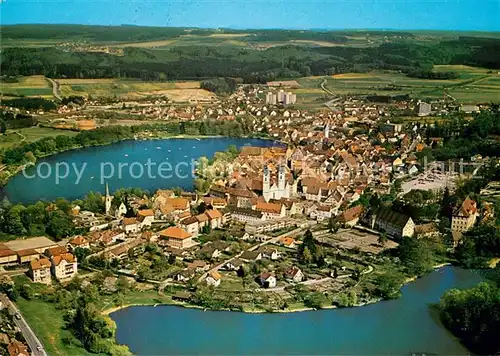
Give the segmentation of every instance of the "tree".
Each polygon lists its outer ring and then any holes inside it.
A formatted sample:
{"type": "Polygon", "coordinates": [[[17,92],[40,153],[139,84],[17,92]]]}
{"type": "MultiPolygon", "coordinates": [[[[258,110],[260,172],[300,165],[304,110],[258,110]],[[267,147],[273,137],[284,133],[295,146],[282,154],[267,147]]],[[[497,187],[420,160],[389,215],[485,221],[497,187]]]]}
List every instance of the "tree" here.
{"type": "Polygon", "coordinates": [[[379,245],[384,246],[387,242],[388,239],[387,234],[386,232],[381,232],[379,235],[378,239],[377,241],[379,245]]]}
{"type": "Polygon", "coordinates": [[[500,353],[500,339],[498,336],[498,330],[500,330],[500,288],[488,283],[482,283],[472,289],[464,290],[453,289],[448,291],[442,296],[439,304],[440,316],[443,323],[452,333],[462,340],[462,342],[476,354],[496,354],[500,353]]]}
{"type": "Polygon", "coordinates": [[[130,287],[130,285],[128,279],[124,276],[123,275],[119,277],[116,282],[116,286],[119,292],[123,292],[127,291],[130,287]]]}
{"type": "Polygon", "coordinates": [[[331,217],[328,222],[328,228],[331,233],[337,233],[340,227],[340,226],[338,222],[335,217],[331,217]]]}
{"type": "Polygon", "coordinates": [[[21,216],[26,208],[22,204],[18,204],[11,207],[4,213],[2,230],[7,233],[14,235],[17,235],[27,233],[23,223],[21,216]]]}
{"type": "Polygon", "coordinates": [[[404,277],[400,274],[396,272],[389,272],[391,273],[386,273],[379,276],[375,279],[376,288],[374,294],[386,300],[398,298],[400,294],[400,289],[404,281],[404,277]]]}
{"type": "Polygon", "coordinates": [[[7,130],[7,127],[5,121],[2,119],[0,119],[0,134],[5,134],[7,130]]]}
{"type": "Polygon", "coordinates": [[[31,300],[33,297],[33,292],[29,284],[23,284],[20,289],[20,293],[21,297],[27,300],[31,300]]]}
{"type": "Polygon", "coordinates": [[[432,268],[432,254],[426,243],[422,240],[409,237],[403,237],[396,251],[403,264],[404,264],[410,274],[421,275],[432,268]]]}
{"type": "Polygon", "coordinates": [[[64,237],[71,235],[74,229],[74,225],[72,220],[67,214],[60,210],[56,210],[49,214],[48,222],[46,228],[46,232],[51,236],[57,239],[60,239],[64,237]]]}
{"type": "Polygon", "coordinates": [[[305,247],[303,251],[302,258],[302,263],[306,265],[310,264],[313,261],[313,257],[311,252],[308,247],[305,247]]]}

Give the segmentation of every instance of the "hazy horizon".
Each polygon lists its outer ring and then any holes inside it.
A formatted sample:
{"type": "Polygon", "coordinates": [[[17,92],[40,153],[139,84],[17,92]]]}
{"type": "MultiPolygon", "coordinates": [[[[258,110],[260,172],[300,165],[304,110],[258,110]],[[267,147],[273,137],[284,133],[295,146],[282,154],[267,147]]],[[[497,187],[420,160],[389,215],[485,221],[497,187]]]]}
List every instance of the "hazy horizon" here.
{"type": "Polygon", "coordinates": [[[61,24],[115,26],[192,27],[201,28],[222,28],[239,30],[252,29],[317,30],[397,30],[429,31],[461,31],[496,32],[500,31],[500,1],[482,1],[478,2],[470,0],[441,1],[435,0],[402,0],[378,1],[358,0],[288,1],[196,0],[192,1],[166,0],[124,1],[100,0],[96,1],[82,0],[69,1],[65,0],[37,1],[15,0],[6,0],[0,3],[0,25],[29,24],[61,24]]]}

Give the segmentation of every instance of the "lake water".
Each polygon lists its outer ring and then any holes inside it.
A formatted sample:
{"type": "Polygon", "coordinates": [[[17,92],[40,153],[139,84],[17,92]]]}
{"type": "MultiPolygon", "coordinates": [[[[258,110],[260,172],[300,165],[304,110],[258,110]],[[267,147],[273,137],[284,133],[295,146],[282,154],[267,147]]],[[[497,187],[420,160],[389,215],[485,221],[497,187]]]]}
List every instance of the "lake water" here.
{"type": "Polygon", "coordinates": [[[120,188],[135,187],[149,190],[151,193],[160,188],[164,189],[178,187],[188,190],[193,190],[192,163],[201,156],[212,157],[215,152],[226,150],[231,144],[239,148],[243,146],[269,146],[279,144],[269,140],[238,138],[205,138],[200,140],[189,139],[141,140],[142,141],[129,140],[105,146],[91,147],[69,151],[51,156],[37,162],[36,166],[28,168],[25,174],[21,173],[12,178],[3,189],[3,194],[12,202],[32,203],[42,199],[51,200],[61,197],[71,200],[82,197],[90,191],[98,191],[104,194],[106,181],[112,191],[120,188]],[[176,167],[179,174],[175,172],[176,167]]]}
{"type": "Polygon", "coordinates": [[[414,353],[453,355],[464,355],[469,353],[440,323],[430,312],[429,303],[436,303],[445,291],[452,288],[469,288],[484,280],[478,272],[454,267],[445,267],[405,286],[401,299],[381,302],[362,307],[282,314],[248,314],[236,312],[203,311],[172,306],[146,306],[125,308],[110,315],[117,323],[117,343],[127,344],[132,352],[142,355],[320,355],[407,355],[414,353]]]}

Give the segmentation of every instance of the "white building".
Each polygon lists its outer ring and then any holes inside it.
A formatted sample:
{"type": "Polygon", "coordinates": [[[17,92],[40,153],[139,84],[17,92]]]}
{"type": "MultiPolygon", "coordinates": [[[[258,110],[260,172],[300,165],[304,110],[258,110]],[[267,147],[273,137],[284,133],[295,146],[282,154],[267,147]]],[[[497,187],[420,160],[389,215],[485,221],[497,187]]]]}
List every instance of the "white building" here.
{"type": "Polygon", "coordinates": [[[30,262],[29,269],[29,273],[33,280],[33,282],[37,283],[50,284],[51,282],[51,264],[50,260],[46,258],[41,258],[43,259],[34,260],[30,262]]]}
{"type": "Polygon", "coordinates": [[[52,274],[59,280],[67,280],[73,278],[77,273],[77,258],[70,253],[63,253],[52,257],[52,274]]]}

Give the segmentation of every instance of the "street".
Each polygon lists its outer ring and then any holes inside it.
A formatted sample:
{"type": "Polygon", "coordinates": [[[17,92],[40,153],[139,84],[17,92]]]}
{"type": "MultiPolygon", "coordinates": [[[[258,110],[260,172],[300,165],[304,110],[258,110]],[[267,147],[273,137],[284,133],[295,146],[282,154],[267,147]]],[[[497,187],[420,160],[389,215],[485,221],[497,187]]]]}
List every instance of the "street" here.
{"type": "Polygon", "coordinates": [[[47,353],[44,351],[43,346],[29,326],[15,304],[11,302],[9,298],[5,294],[0,294],[0,301],[7,306],[11,313],[14,317],[14,322],[20,329],[31,351],[33,356],[47,356],[47,353]],[[18,313],[21,317],[19,320],[16,316],[18,313]],[[36,350],[40,346],[40,351],[36,350]]]}

